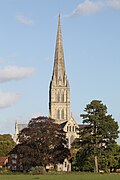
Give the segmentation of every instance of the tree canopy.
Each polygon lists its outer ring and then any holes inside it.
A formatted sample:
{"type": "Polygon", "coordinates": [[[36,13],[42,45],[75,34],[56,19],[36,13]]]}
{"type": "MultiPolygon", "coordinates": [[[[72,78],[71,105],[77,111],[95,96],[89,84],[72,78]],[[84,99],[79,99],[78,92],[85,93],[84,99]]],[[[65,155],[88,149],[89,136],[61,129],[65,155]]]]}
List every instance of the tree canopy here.
{"type": "Polygon", "coordinates": [[[10,151],[14,148],[15,144],[15,142],[13,140],[11,135],[9,134],[0,134],[0,156],[7,156],[10,151]]]}
{"type": "Polygon", "coordinates": [[[105,152],[111,152],[114,147],[116,143],[116,141],[115,141],[118,137],[118,132],[119,134],[118,127],[119,129],[118,124],[114,119],[112,116],[107,114],[107,109],[106,105],[103,105],[101,101],[97,100],[93,100],[90,104],[86,105],[85,112],[85,114],[83,114],[79,115],[83,118],[83,122],[85,125],[86,126],[82,129],[80,129],[80,134],[79,138],[74,144],[79,150],[76,155],[77,157],[77,159],[81,160],[82,167],[84,167],[85,163],[87,164],[87,167],[92,168],[94,167],[95,172],[98,172],[98,158],[103,157],[101,158],[105,158],[105,152]],[[92,163],[89,162],[91,161],[92,163]]]}
{"type": "Polygon", "coordinates": [[[69,151],[67,147],[66,135],[64,131],[61,129],[60,125],[55,123],[51,118],[45,117],[37,117],[39,118],[35,118],[31,119],[28,125],[28,127],[24,128],[20,133],[18,137],[19,139],[19,143],[13,151],[20,155],[20,154],[24,155],[21,157],[22,164],[29,167],[42,166],[46,167],[46,165],[53,164],[62,163],[64,160],[68,155],[69,151]]]}

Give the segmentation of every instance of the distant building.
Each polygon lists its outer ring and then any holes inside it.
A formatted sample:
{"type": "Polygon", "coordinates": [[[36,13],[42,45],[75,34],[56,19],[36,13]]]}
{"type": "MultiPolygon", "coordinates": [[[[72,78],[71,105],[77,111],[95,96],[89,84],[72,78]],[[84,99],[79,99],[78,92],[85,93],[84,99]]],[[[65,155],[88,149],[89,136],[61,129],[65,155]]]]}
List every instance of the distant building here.
{"type": "Polygon", "coordinates": [[[18,142],[18,135],[21,130],[27,127],[27,124],[18,124],[16,121],[15,126],[15,134],[13,135],[13,139],[16,144],[18,144],[19,140],[18,142]]]}
{"type": "MultiPolygon", "coordinates": [[[[69,143],[69,149],[71,144],[77,136],[76,130],[78,127],[78,125],[71,115],[70,108],[70,86],[69,81],[68,81],[66,72],[65,67],[64,55],[62,41],[62,35],[60,21],[60,16],[59,14],[58,21],[58,27],[56,41],[55,53],[54,60],[54,65],[53,69],[52,78],[50,82],[49,91],[49,116],[53,119],[55,119],[56,123],[62,124],[61,125],[61,126],[67,134],[66,136],[67,136],[69,143]]],[[[15,128],[15,132],[14,139],[16,143],[17,141],[17,136],[21,130],[27,126],[27,124],[18,124],[16,121],[15,128]]]]}
{"type": "MultiPolygon", "coordinates": [[[[52,78],[50,82],[49,91],[49,116],[53,119],[55,119],[55,122],[59,124],[61,124],[60,125],[66,133],[66,137],[68,140],[68,147],[71,148],[71,145],[76,138],[78,137],[78,133],[77,135],[79,125],[76,122],[72,116],[71,118],[70,105],[70,86],[69,81],[68,81],[66,72],[65,67],[64,55],[62,41],[62,35],[60,21],[60,16],[59,14],[58,23],[58,28],[57,33],[56,44],[54,60],[54,65],[53,69],[52,78]]],[[[18,124],[16,121],[15,128],[14,142],[18,143],[18,139],[17,138],[19,133],[23,128],[27,127],[27,124],[18,124]]],[[[61,164],[58,166],[58,170],[71,171],[71,164],[69,160],[70,159],[66,159],[62,165],[61,164]]]]}

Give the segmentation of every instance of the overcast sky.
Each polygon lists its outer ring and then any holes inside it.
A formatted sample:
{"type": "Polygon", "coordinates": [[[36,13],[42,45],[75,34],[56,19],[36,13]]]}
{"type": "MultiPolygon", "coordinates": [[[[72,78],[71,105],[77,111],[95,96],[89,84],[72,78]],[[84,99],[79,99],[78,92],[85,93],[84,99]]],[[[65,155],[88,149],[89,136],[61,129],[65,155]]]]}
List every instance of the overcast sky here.
{"type": "Polygon", "coordinates": [[[49,84],[52,76],[54,56],[58,17],[59,11],[61,15],[61,22],[64,52],[67,75],[70,82],[71,98],[71,111],[73,116],[78,123],[83,122],[79,115],[82,113],[86,105],[94,99],[102,100],[102,102],[108,106],[108,114],[112,114],[116,121],[120,122],[120,84],[119,80],[120,76],[120,0],[50,0],[0,0],[0,133],[14,133],[14,127],[15,121],[22,123],[27,123],[32,117],[40,115],[48,115],[48,102],[49,84]]]}

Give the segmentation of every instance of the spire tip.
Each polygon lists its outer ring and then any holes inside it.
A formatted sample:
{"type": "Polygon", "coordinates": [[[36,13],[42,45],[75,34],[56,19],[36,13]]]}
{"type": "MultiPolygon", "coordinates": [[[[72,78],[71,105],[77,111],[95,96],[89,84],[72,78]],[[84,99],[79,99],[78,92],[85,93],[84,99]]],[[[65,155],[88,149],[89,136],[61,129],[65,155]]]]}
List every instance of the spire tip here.
{"type": "Polygon", "coordinates": [[[59,12],[58,19],[60,23],[60,14],[59,12]]]}

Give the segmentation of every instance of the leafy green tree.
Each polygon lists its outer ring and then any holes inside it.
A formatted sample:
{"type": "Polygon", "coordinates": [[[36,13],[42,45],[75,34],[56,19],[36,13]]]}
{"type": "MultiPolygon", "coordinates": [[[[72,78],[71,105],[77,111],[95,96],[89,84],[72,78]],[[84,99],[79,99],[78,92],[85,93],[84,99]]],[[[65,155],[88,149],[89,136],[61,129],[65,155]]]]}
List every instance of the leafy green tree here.
{"type": "Polygon", "coordinates": [[[119,134],[118,127],[119,129],[118,124],[112,117],[112,115],[108,115],[107,113],[107,109],[106,105],[103,105],[101,101],[97,100],[93,100],[90,104],[87,105],[84,111],[85,111],[85,114],[81,114],[82,119],[83,117],[83,122],[86,126],[82,129],[80,129],[80,133],[79,140],[77,140],[76,145],[79,149],[78,153],[76,155],[80,158],[77,158],[83,161],[80,162],[84,163],[90,159],[93,155],[94,158],[94,171],[97,172],[98,172],[98,158],[102,156],[102,152],[111,152],[114,147],[114,146],[116,143],[115,141],[118,137],[118,132],[119,134]],[[83,155],[83,160],[81,158],[83,155]]]}
{"type": "Polygon", "coordinates": [[[88,151],[84,148],[86,147],[84,147],[76,149],[74,153],[73,154],[72,169],[74,171],[91,171],[92,173],[94,165],[93,161],[94,163],[93,159],[94,159],[93,155],[89,153],[88,155],[88,151]]]}
{"type": "Polygon", "coordinates": [[[104,169],[102,170],[107,171],[109,168],[110,172],[115,172],[117,171],[115,170],[120,168],[120,163],[119,165],[120,159],[120,146],[118,144],[114,144],[111,150],[112,151],[103,151],[101,152],[101,156],[98,157],[98,160],[100,169],[104,169]]]}
{"type": "Polygon", "coordinates": [[[0,134],[0,156],[7,156],[10,151],[14,148],[15,144],[15,142],[13,140],[11,135],[9,134],[0,134]]]}
{"type": "Polygon", "coordinates": [[[30,167],[41,166],[46,167],[46,165],[52,164],[56,165],[58,163],[62,163],[69,153],[69,151],[67,147],[67,143],[66,136],[65,132],[61,129],[60,125],[55,123],[54,120],[51,119],[46,117],[37,117],[39,118],[34,118],[29,122],[28,127],[23,129],[20,133],[18,139],[19,137],[19,145],[13,150],[19,155],[20,161],[25,166],[30,167]],[[21,153],[24,156],[20,157],[21,153]]]}

